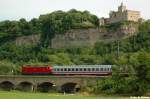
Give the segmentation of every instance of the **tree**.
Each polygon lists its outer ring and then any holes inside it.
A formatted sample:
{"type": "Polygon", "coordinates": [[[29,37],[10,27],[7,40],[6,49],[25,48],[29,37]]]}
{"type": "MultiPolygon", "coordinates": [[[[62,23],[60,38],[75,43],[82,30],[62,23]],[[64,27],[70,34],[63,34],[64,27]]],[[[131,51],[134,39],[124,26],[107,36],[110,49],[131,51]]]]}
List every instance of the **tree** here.
{"type": "Polygon", "coordinates": [[[133,88],[135,92],[134,91],[135,95],[142,95],[146,92],[147,92],[149,85],[150,78],[149,74],[150,68],[150,58],[148,54],[147,52],[146,54],[146,52],[142,50],[141,52],[140,50],[138,57],[137,57],[139,64],[134,66],[134,67],[136,74],[135,73],[136,78],[135,83],[136,81],[134,88],[133,88]]]}
{"type": "Polygon", "coordinates": [[[24,35],[31,35],[32,33],[32,29],[31,24],[28,23],[30,22],[28,22],[23,18],[19,20],[19,23],[18,23],[21,30],[20,32],[24,35]]]}
{"type": "Polygon", "coordinates": [[[10,62],[6,61],[0,61],[0,74],[3,75],[12,75],[17,73],[17,69],[16,65],[10,62]]]}

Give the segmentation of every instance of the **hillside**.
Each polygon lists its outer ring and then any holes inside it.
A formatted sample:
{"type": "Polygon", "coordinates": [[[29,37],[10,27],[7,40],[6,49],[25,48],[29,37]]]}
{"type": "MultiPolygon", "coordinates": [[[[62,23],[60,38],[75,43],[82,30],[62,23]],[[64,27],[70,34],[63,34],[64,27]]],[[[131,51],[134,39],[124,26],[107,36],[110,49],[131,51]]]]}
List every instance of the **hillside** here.
{"type": "Polygon", "coordinates": [[[37,63],[43,64],[116,64],[116,60],[111,59],[111,57],[117,57],[118,45],[119,41],[120,50],[119,48],[120,53],[126,56],[129,53],[135,53],[142,50],[149,52],[149,26],[150,22],[148,21],[141,23],[129,22],[125,22],[117,23],[106,25],[100,27],[97,22],[98,18],[94,15],[93,15],[86,11],[82,12],[73,9],[67,12],[59,11],[49,13],[51,14],[42,15],[37,19],[33,19],[28,22],[24,19],[20,19],[19,21],[6,21],[0,22],[0,60],[6,62],[4,61],[9,61],[17,65],[37,63]],[[75,54],[76,59],[72,58],[75,54]],[[67,60],[66,61],[62,61],[63,58],[67,60]],[[58,49],[52,49],[54,48],[60,48],[58,49]],[[106,58],[110,58],[109,60],[106,58]]]}
{"type": "MultiPolygon", "coordinates": [[[[11,64],[16,67],[19,68],[21,65],[26,64],[61,64],[59,65],[66,64],[118,64],[118,60],[117,57],[118,57],[122,58],[119,61],[124,61],[123,64],[126,64],[127,60],[133,59],[134,55],[136,60],[136,57],[140,51],[143,51],[149,55],[150,47],[150,41],[149,43],[150,36],[149,31],[150,33],[150,21],[143,22],[145,23],[140,24],[138,33],[135,35],[131,35],[128,37],[123,39],[119,39],[119,57],[118,55],[118,40],[111,40],[108,42],[96,42],[93,46],[81,47],[83,46],[77,47],[72,47],[56,49],[44,47],[41,44],[38,39],[37,41],[38,43],[36,43],[32,45],[24,43],[19,45],[20,46],[16,45],[16,42],[12,42],[2,43],[4,44],[0,46],[0,57],[1,63],[5,63],[9,65],[7,66],[12,66],[11,64]]],[[[31,36],[31,38],[34,42],[34,36],[31,36]]],[[[23,37],[20,39],[25,38],[30,38],[27,36],[23,37]]],[[[85,31],[89,31],[88,28],[87,30],[83,30],[85,31]]],[[[36,36],[35,37],[37,40],[36,36]]],[[[87,36],[82,36],[85,37],[87,36]]]]}
{"type": "Polygon", "coordinates": [[[66,12],[58,11],[48,14],[40,16],[39,19],[34,19],[28,22],[24,19],[17,21],[6,21],[0,22],[0,75],[17,75],[21,74],[21,69],[20,71],[22,65],[32,65],[36,66],[51,65],[68,65],[75,64],[73,65],[84,64],[110,64],[114,65],[112,77],[102,80],[98,81],[94,87],[89,85],[85,89],[88,93],[103,94],[115,94],[136,95],[140,96],[145,94],[149,92],[150,86],[149,84],[150,78],[150,20],[141,23],[127,22],[116,23],[103,26],[100,27],[98,23],[98,18],[86,11],[82,12],[80,11],[73,10],[66,12]],[[129,74],[127,76],[120,74],[120,71],[125,71],[129,74]],[[71,45],[78,45],[75,47],[71,45]]]}

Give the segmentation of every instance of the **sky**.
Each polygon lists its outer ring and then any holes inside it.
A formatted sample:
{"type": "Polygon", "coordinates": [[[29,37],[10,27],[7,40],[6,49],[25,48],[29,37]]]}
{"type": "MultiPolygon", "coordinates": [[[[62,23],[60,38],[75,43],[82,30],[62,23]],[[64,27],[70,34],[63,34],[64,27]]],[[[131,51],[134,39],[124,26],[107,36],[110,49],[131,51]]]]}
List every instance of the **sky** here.
{"type": "Polygon", "coordinates": [[[134,10],[141,11],[141,14],[142,18],[146,19],[150,19],[150,0],[0,0],[0,21],[5,20],[19,20],[20,18],[24,18],[28,20],[32,19],[33,18],[38,18],[41,14],[45,14],[50,13],[54,11],[59,10],[67,11],[74,8],[75,9],[82,11],[86,10],[91,11],[89,12],[96,15],[100,18],[101,17],[108,17],[110,11],[112,10],[116,11],[118,7],[121,3],[122,2],[126,5],[129,10],[134,10]]]}

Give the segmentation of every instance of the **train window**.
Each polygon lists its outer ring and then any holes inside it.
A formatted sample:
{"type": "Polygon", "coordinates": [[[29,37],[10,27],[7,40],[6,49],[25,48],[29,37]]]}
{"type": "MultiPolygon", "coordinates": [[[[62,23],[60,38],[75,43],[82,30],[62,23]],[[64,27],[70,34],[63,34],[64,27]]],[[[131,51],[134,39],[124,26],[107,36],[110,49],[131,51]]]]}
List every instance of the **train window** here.
{"type": "Polygon", "coordinates": [[[86,68],[84,68],[84,71],[86,71],[86,68]]]}
{"type": "Polygon", "coordinates": [[[68,67],[68,71],[71,71],[70,67],[69,69],[68,67]]]}
{"type": "Polygon", "coordinates": [[[88,67],[88,71],[91,71],[90,67],[89,69],[88,67]]]}
{"type": "Polygon", "coordinates": [[[65,69],[61,68],[61,72],[62,71],[65,69]]]}
{"type": "Polygon", "coordinates": [[[57,68],[57,71],[59,71],[59,68],[57,68]]]}
{"type": "Polygon", "coordinates": [[[99,68],[96,68],[96,71],[99,71],[99,68]]]}
{"type": "Polygon", "coordinates": [[[78,68],[76,68],[76,71],[78,71],[78,68]]]}
{"type": "Polygon", "coordinates": [[[104,71],[107,71],[107,68],[104,68],[104,71]]]}
{"type": "Polygon", "coordinates": [[[100,71],[103,71],[103,68],[100,68],[100,71]]]}
{"type": "Polygon", "coordinates": [[[80,68],[80,71],[82,71],[82,68],[80,68]]]}
{"type": "Polygon", "coordinates": [[[67,68],[64,68],[64,71],[67,71],[67,68]]]}
{"type": "Polygon", "coordinates": [[[72,72],[73,71],[76,69],[72,68],[72,72]]]}

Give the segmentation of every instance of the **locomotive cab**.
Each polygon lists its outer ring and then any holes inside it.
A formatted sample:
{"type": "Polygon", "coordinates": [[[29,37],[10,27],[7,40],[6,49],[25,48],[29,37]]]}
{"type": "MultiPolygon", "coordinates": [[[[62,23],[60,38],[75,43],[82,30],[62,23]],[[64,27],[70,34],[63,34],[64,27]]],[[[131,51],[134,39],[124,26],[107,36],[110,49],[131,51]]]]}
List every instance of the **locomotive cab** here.
{"type": "Polygon", "coordinates": [[[22,66],[22,74],[25,75],[43,75],[52,74],[52,67],[50,66],[39,66],[41,67],[36,66],[32,67],[28,66],[22,66]]]}

